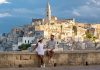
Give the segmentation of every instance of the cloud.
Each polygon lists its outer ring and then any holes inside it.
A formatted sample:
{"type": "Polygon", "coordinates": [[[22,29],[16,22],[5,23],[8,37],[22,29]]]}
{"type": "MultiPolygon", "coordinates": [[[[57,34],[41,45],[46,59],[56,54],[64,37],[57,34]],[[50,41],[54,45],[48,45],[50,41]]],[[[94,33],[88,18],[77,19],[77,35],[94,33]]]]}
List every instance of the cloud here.
{"type": "Polygon", "coordinates": [[[29,9],[25,8],[18,8],[11,10],[16,13],[22,13],[20,14],[29,13],[33,13],[33,11],[29,9]]]}
{"type": "Polygon", "coordinates": [[[11,3],[6,0],[0,0],[0,4],[11,3]]]}
{"type": "Polygon", "coordinates": [[[72,14],[77,17],[82,17],[87,18],[88,17],[92,18],[96,18],[100,17],[99,14],[100,16],[100,0],[88,0],[85,4],[81,6],[76,8],[77,9],[73,9],[72,14]]]}
{"type": "Polygon", "coordinates": [[[25,8],[13,8],[12,11],[8,11],[11,12],[13,18],[14,17],[23,17],[32,18],[33,14],[33,10],[25,8]],[[15,13],[16,13],[16,14],[15,15],[15,13]]]}
{"type": "Polygon", "coordinates": [[[34,9],[33,13],[36,14],[44,16],[45,14],[45,8],[37,8],[39,9],[34,9]]]}
{"type": "Polygon", "coordinates": [[[1,10],[0,15],[0,17],[4,17],[9,16],[14,18],[17,17],[23,17],[32,18],[34,14],[34,11],[32,9],[24,8],[15,8],[9,9],[10,8],[6,9],[1,9],[0,12],[1,10]],[[5,13],[6,12],[8,13],[5,13]],[[9,15],[9,13],[10,13],[10,14],[9,15]]]}
{"type": "Polygon", "coordinates": [[[0,13],[0,18],[7,17],[11,16],[11,14],[7,13],[0,13]]]}
{"type": "Polygon", "coordinates": [[[91,0],[86,3],[89,5],[93,5],[100,6],[100,0],[91,0]]]}
{"type": "Polygon", "coordinates": [[[26,17],[31,18],[36,16],[40,16],[40,17],[45,15],[45,9],[43,8],[34,9],[34,10],[26,8],[13,8],[12,11],[8,10],[8,12],[11,12],[12,16],[15,17],[26,17]],[[16,14],[15,15],[15,13],[16,13],[16,14]],[[33,17],[33,15],[34,15],[34,16],[33,17]]]}
{"type": "Polygon", "coordinates": [[[80,16],[80,13],[74,10],[73,13],[73,15],[78,16],[80,16]]]}

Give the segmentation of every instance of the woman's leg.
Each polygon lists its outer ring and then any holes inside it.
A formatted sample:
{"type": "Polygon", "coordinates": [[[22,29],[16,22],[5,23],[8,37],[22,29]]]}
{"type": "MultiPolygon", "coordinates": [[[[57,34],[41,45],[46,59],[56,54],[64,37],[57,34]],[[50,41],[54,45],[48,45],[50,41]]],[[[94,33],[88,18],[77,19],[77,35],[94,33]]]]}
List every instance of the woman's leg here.
{"type": "Polygon", "coordinates": [[[43,65],[44,65],[44,56],[42,55],[37,55],[39,56],[40,64],[43,65]]]}
{"type": "Polygon", "coordinates": [[[41,65],[44,65],[44,56],[42,55],[40,56],[41,60],[41,65]]]}
{"type": "Polygon", "coordinates": [[[41,63],[41,59],[39,54],[38,57],[38,64],[40,68],[41,63]]]}

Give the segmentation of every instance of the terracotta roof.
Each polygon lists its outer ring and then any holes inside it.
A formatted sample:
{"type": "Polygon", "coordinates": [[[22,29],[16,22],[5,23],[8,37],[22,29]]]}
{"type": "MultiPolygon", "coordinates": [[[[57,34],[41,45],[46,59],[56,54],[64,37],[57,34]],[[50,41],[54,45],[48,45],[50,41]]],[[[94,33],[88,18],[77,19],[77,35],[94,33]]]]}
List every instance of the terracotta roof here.
{"type": "Polygon", "coordinates": [[[41,21],[44,19],[32,19],[32,22],[41,21]]]}

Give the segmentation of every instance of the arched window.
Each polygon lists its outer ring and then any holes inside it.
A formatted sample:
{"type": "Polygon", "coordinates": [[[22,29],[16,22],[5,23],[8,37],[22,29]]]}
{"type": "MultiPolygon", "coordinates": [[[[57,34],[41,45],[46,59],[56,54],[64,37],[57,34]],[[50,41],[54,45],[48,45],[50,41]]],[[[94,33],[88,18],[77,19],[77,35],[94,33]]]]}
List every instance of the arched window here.
{"type": "Polygon", "coordinates": [[[28,43],[29,45],[29,41],[28,39],[28,43]]]}
{"type": "Polygon", "coordinates": [[[26,44],[26,39],[25,42],[26,44]]]}

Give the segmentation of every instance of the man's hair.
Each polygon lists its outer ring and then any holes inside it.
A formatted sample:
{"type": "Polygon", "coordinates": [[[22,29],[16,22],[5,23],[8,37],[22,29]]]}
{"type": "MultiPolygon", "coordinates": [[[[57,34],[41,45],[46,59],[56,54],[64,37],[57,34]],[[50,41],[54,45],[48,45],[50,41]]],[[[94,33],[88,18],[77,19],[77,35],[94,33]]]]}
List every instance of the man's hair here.
{"type": "Polygon", "coordinates": [[[50,35],[53,36],[54,38],[54,35],[50,35]]]}

